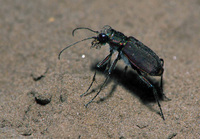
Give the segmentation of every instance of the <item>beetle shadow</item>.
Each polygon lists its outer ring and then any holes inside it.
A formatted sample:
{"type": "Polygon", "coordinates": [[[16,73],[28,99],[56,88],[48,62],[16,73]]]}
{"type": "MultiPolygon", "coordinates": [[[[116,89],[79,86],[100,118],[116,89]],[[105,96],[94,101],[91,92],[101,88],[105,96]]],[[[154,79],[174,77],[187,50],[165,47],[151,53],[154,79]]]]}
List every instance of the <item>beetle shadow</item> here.
{"type": "MultiPolygon", "coordinates": [[[[106,86],[112,82],[114,82],[114,85],[113,85],[111,90],[108,95],[100,99],[97,103],[101,102],[111,97],[116,90],[117,85],[119,84],[121,85],[133,95],[139,98],[142,103],[148,107],[153,111],[156,111],[147,105],[150,103],[156,103],[155,96],[154,98],[153,90],[146,85],[140,78],[138,74],[133,69],[129,67],[129,69],[126,73],[125,70],[118,67],[116,67],[112,72],[112,73],[109,80],[106,84],[105,86],[106,86]]],[[[150,76],[151,77],[147,77],[148,81],[154,86],[157,92],[159,100],[164,100],[164,96],[160,89],[160,79],[154,79],[154,78],[150,76]]],[[[101,68],[97,68],[96,65],[97,64],[95,64],[91,66],[91,70],[94,71],[96,70],[97,72],[97,77],[99,74],[103,74],[106,78],[107,73],[105,69],[106,69],[106,66],[101,68]]],[[[89,94],[94,92],[97,89],[93,89],[89,94]]],[[[96,88],[98,88],[103,84],[101,84],[96,88]]]]}

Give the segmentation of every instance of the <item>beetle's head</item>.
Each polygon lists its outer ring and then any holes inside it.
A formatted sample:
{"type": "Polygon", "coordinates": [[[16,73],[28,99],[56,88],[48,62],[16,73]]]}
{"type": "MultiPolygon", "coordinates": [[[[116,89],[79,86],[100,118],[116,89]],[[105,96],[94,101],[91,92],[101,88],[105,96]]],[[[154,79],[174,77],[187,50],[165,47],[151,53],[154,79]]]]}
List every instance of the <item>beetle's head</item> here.
{"type": "Polygon", "coordinates": [[[111,35],[112,37],[112,33],[113,29],[109,26],[108,25],[104,26],[102,30],[99,32],[100,31],[95,31],[89,28],[85,28],[83,27],[77,28],[72,31],[72,35],[74,36],[74,32],[77,30],[82,29],[86,29],[99,35],[96,36],[87,38],[80,41],[78,41],[66,47],[59,53],[58,57],[60,60],[60,55],[61,55],[63,51],[76,44],[83,41],[91,39],[94,39],[91,44],[92,44],[91,48],[97,47],[95,48],[98,49],[102,47],[100,46],[107,44],[105,43],[109,43],[110,39],[111,35]]]}
{"type": "Polygon", "coordinates": [[[113,29],[108,25],[106,25],[102,28],[101,33],[103,33],[107,35],[107,36],[111,37],[112,33],[113,33],[113,29]]]}
{"type": "Polygon", "coordinates": [[[93,45],[91,46],[92,48],[96,47],[98,49],[102,47],[100,46],[107,44],[105,43],[109,43],[111,34],[112,32],[112,28],[110,26],[106,25],[107,26],[104,26],[100,33],[96,36],[98,37],[95,37],[95,41],[94,39],[91,44],[93,45]]]}
{"type": "Polygon", "coordinates": [[[109,42],[109,38],[105,33],[101,33],[94,39],[96,40],[93,40],[91,44],[93,45],[91,46],[92,48],[96,47],[96,49],[102,48],[100,47],[103,45],[104,45],[109,42]]]}

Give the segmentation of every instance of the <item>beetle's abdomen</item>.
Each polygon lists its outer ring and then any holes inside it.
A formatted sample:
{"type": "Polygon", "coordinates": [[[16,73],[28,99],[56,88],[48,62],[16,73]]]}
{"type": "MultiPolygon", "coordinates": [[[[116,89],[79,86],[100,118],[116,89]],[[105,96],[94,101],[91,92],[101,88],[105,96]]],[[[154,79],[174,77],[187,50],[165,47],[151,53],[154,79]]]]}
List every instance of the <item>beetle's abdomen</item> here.
{"type": "Polygon", "coordinates": [[[127,57],[130,63],[133,67],[138,69],[143,72],[153,76],[158,76],[162,75],[163,72],[163,68],[160,60],[158,56],[149,48],[133,37],[129,37],[127,42],[125,46],[122,49],[123,54],[127,57]]]}

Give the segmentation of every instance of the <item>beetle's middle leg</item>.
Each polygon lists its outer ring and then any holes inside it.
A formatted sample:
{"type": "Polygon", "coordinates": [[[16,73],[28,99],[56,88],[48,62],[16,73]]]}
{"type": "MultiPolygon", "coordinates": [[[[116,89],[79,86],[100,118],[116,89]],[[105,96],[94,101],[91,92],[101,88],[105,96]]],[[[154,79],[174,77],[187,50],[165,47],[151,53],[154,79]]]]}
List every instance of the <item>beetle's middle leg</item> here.
{"type": "Polygon", "coordinates": [[[128,66],[126,65],[124,69],[124,75],[126,78],[127,74],[128,66]]]}

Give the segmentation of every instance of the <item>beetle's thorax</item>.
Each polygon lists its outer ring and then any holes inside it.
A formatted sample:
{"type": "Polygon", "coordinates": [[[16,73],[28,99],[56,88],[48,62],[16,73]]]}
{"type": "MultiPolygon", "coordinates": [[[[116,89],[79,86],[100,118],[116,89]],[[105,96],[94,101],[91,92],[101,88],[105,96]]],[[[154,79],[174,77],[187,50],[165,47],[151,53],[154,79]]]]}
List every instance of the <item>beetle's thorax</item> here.
{"type": "Polygon", "coordinates": [[[101,31],[101,33],[105,33],[109,38],[109,41],[107,42],[110,46],[111,48],[109,49],[118,50],[118,51],[126,44],[127,40],[127,37],[122,33],[115,30],[110,27],[111,26],[106,25],[106,27],[105,25],[101,31]]]}
{"type": "Polygon", "coordinates": [[[110,38],[109,44],[111,48],[111,49],[118,50],[118,51],[122,49],[123,47],[124,46],[125,46],[127,42],[127,38],[123,33],[113,30],[112,34],[109,36],[110,38]]]}

